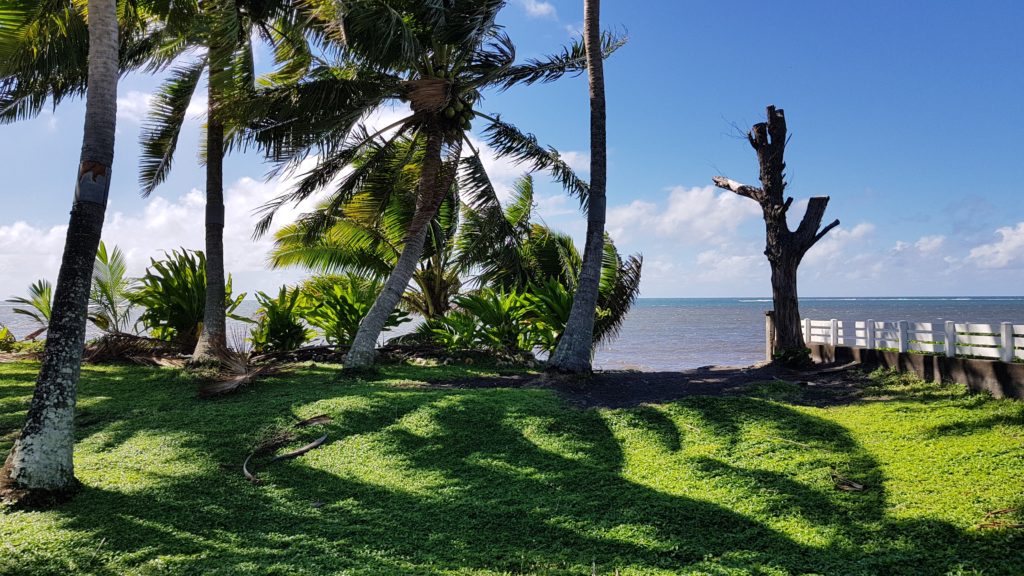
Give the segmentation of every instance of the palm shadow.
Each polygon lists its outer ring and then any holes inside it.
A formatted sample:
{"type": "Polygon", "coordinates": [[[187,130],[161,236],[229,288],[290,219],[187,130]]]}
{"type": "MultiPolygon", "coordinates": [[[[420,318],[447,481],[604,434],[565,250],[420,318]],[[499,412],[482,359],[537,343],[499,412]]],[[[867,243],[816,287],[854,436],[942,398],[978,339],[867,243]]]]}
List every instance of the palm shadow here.
{"type": "MultiPolygon", "coordinates": [[[[81,541],[140,566],[184,573],[351,572],[369,574],[436,574],[477,570],[510,573],[576,574],[593,564],[605,574],[621,567],[637,572],[694,570],[843,574],[942,573],[962,563],[990,567],[992,550],[1006,550],[1007,538],[982,537],[932,519],[897,520],[886,517],[884,479],[876,462],[841,426],[779,404],[751,398],[688,399],[671,405],[609,412],[568,409],[552,392],[540,390],[445,390],[385,387],[365,382],[326,383],[334,371],[310,370],[300,378],[282,378],[231,398],[206,403],[184,398],[185,382],[157,395],[150,405],[110,399],[89,409],[105,418],[82,430],[81,438],[99,452],[127,449],[138,434],[178,439],[180,452],[201,454],[203,459],[186,473],[153,474],[140,489],[89,487],[58,514],[64,528],[87,537],[81,541]],[[696,482],[727,483],[737,491],[737,502],[756,501],[763,507],[759,515],[646,481],[631,459],[630,434],[653,436],[658,458],[682,458],[686,447],[714,440],[732,451],[749,449],[754,432],[800,443],[794,450],[821,452],[803,463],[808,471],[828,465],[829,454],[841,454],[870,489],[865,494],[839,494],[783,471],[739,466],[721,458],[687,456],[696,482]],[[328,445],[296,460],[269,465],[259,473],[263,483],[255,486],[243,480],[238,467],[257,433],[321,411],[331,414],[333,423],[304,433],[308,437],[328,433],[328,445]],[[778,517],[805,524],[819,538],[798,541],[774,526],[778,517]],[[954,550],[935,550],[933,537],[962,539],[966,544],[954,550]],[[680,413],[700,419],[697,429],[679,426],[680,413]],[[859,545],[868,539],[876,544],[870,553],[859,545]],[[877,537],[883,525],[890,544],[877,537]],[[132,405],[142,415],[124,416],[132,405]]],[[[58,568],[59,559],[39,555],[31,560],[37,572],[58,568]]],[[[107,399],[117,391],[117,382],[97,382],[90,391],[107,399]]],[[[117,572],[101,562],[89,570],[117,572]]],[[[984,573],[1002,573],[997,565],[984,573]]]]}

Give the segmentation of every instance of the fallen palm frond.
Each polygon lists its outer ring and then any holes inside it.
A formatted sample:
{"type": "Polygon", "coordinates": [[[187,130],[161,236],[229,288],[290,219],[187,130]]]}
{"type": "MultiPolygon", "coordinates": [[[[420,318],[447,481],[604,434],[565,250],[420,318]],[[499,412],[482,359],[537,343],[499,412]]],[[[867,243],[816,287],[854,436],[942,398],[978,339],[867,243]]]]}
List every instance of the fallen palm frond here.
{"type": "Polygon", "coordinates": [[[315,425],[332,423],[333,419],[331,417],[325,414],[314,416],[300,421],[294,424],[294,427],[305,427],[315,425]]]}
{"type": "Polygon", "coordinates": [[[180,367],[184,365],[184,360],[170,343],[162,340],[141,336],[123,333],[108,333],[87,345],[84,357],[85,362],[97,364],[112,363],[126,363],[147,366],[163,366],[180,367]]]}
{"type": "Polygon", "coordinates": [[[232,393],[250,384],[259,378],[279,371],[284,368],[282,364],[270,362],[255,364],[250,352],[242,352],[227,350],[219,354],[219,363],[218,370],[211,380],[199,388],[198,395],[205,398],[232,393]]]}
{"type": "Polygon", "coordinates": [[[986,513],[983,521],[974,528],[981,530],[1004,529],[1024,529],[1024,523],[1018,522],[1001,517],[1003,516],[1014,515],[1018,512],[1018,508],[1003,508],[1005,509],[996,510],[986,513]]]}
{"type": "Polygon", "coordinates": [[[217,368],[210,381],[200,387],[198,394],[201,398],[223,395],[234,392],[250,384],[259,378],[280,371],[283,367],[282,363],[269,358],[256,356],[249,341],[245,338],[246,331],[237,327],[230,333],[231,347],[223,349],[217,354],[218,362],[217,368]]]}
{"type": "Polygon", "coordinates": [[[858,492],[865,490],[865,485],[862,484],[847,478],[838,473],[834,469],[831,473],[831,478],[836,488],[843,491],[858,492]]]}
{"type": "MultiPolygon", "coordinates": [[[[260,441],[243,462],[242,471],[247,480],[253,483],[258,483],[259,479],[255,476],[255,466],[249,468],[254,458],[259,456],[272,453],[295,439],[295,433],[289,429],[283,429],[277,431],[260,441]]],[[[329,435],[325,434],[315,440],[295,450],[274,456],[268,462],[273,462],[295,458],[322,446],[326,441],[329,435]]],[[[334,420],[326,414],[321,414],[294,423],[291,428],[299,428],[327,424],[334,420]]]]}

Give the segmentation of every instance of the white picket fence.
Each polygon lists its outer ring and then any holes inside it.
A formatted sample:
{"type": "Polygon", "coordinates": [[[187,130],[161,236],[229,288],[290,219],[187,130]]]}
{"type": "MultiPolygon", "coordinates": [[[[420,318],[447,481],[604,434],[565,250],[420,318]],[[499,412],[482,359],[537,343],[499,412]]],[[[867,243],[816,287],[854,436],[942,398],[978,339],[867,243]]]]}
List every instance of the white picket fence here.
{"type": "Polygon", "coordinates": [[[948,321],[944,323],[882,322],[872,320],[849,322],[837,320],[818,320],[804,319],[802,329],[805,342],[841,346],[853,346],[871,349],[890,348],[905,352],[913,351],[946,355],[952,357],[963,355],[996,359],[1010,363],[1016,358],[1024,358],[1024,325],[1005,322],[998,324],[958,323],[948,321]]]}

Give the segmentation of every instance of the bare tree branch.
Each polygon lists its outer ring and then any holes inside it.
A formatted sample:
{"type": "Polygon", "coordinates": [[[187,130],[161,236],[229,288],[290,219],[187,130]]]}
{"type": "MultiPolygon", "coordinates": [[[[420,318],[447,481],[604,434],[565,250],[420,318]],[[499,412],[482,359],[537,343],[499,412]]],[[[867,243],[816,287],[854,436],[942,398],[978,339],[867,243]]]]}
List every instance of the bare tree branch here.
{"type": "Polygon", "coordinates": [[[745,197],[750,198],[760,203],[764,195],[762,190],[758,188],[740,183],[722,176],[715,176],[712,180],[716,187],[728,190],[745,197]]]}
{"type": "Polygon", "coordinates": [[[838,218],[828,225],[815,235],[812,245],[816,243],[822,238],[831,230],[841,224],[838,218]]]}

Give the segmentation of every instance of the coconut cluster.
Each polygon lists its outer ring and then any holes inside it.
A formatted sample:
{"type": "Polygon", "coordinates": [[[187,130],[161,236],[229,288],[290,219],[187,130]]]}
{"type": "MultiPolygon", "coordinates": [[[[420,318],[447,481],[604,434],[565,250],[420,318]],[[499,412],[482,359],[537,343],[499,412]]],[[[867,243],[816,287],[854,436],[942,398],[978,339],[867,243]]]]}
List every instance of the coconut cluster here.
{"type": "Polygon", "coordinates": [[[471,121],[475,115],[472,109],[474,99],[471,94],[466,94],[457,96],[450,101],[446,107],[442,109],[441,113],[444,118],[453,125],[467,131],[471,130],[471,121]]]}

